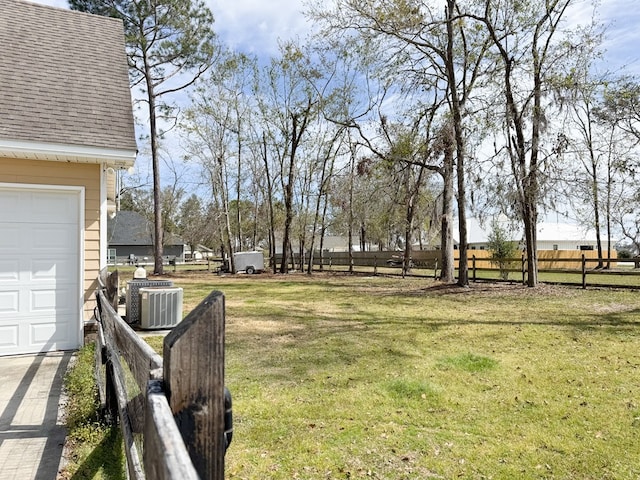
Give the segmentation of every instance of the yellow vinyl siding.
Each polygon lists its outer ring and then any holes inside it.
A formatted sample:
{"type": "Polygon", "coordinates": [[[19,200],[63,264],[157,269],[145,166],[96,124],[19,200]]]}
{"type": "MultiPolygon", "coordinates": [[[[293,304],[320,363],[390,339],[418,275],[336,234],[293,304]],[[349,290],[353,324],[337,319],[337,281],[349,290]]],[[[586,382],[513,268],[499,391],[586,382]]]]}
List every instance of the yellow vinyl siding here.
{"type": "Polygon", "coordinates": [[[94,292],[97,285],[96,281],[100,266],[100,165],[94,164],[43,161],[20,159],[0,158],[0,183],[12,183],[63,186],[81,186],[85,188],[84,223],[85,221],[84,242],[84,321],[88,320],[92,317],[95,304],[94,292]]]}

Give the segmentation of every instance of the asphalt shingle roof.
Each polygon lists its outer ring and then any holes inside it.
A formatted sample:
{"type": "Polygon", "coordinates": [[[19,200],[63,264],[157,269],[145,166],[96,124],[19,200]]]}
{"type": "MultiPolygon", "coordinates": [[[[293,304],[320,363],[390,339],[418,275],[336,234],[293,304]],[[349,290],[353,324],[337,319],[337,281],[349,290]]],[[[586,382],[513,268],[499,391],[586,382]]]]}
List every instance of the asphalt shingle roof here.
{"type": "MultiPolygon", "coordinates": [[[[118,211],[113,218],[108,218],[107,225],[107,237],[109,246],[126,245],[148,246],[153,244],[154,231],[153,224],[140,214],[132,211],[118,211]]],[[[185,242],[178,236],[164,232],[164,245],[181,245],[185,242]]]]}
{"type": "Polygon", "coordinates": [[[0,139],[115,149],[136,150],[136,145],[122,23],[120,20],[30,3],[20,0],[0,0],[0,139]]]}

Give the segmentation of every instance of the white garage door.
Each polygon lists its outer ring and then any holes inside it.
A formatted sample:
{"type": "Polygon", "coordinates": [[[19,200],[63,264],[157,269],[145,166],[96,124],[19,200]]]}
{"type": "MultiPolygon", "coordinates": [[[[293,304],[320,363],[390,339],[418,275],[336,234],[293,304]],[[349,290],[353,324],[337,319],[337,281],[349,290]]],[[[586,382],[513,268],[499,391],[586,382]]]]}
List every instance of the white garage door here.
{"type": "Polygon", "coordinates": [[[41,352],[55,350],[73,349],[79,347],[81,298],[80,281],[80,208],[81,196],[78,190],[54,190],[0,186],[0,355],[41,352]]]}

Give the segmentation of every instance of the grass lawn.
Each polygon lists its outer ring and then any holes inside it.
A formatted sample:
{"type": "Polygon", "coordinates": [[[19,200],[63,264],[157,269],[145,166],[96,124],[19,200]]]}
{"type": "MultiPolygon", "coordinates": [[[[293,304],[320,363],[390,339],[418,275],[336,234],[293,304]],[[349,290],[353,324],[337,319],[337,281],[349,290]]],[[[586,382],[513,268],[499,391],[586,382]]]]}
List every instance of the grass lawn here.
{"type": "Polygon", "coordinates": [[[445,288],[429,280],[337,275],[249,276],[190,275],[177,273],[173,280],[185,289],[185,313],[215,288],[226,293],[226,382],[234,397],[234,438],[226,458],[227,478],[258,479],[382,478],[387,479],[463,478],[468,479],[629,479],[640,477],[640,349],[640,296],[637,292],[542,286],[536,290],[516,285],[473,284],[470,289],[445,288]]]}
{"type": "Polygon", "coordinates": [[[65,423],[68,431],[65,448],[66,463],[56,480],[124,480],[128,477],[125,472],[125,462],[122,437],[117,426],[109,426],[100,421],[94,370],[94,360],[95,344],[89,344],[79,351],[72,366],[66,374],[64,383],[68,398],[65,407],[65,423]]]}

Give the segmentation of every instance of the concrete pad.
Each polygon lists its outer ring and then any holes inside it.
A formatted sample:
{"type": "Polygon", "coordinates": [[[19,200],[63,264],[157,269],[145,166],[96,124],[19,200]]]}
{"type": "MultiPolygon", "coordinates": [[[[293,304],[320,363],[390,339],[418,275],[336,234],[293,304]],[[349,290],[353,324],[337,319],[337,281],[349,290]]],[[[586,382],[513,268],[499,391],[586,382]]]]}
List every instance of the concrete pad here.
{"type": "Polygon", "coordinates": [[[74,352],[53,352],[48,354],[0,357],[0,477],[4,480],[55,480],[59,471],[66,434],[60,407],[63,379],[74,352]]]}

